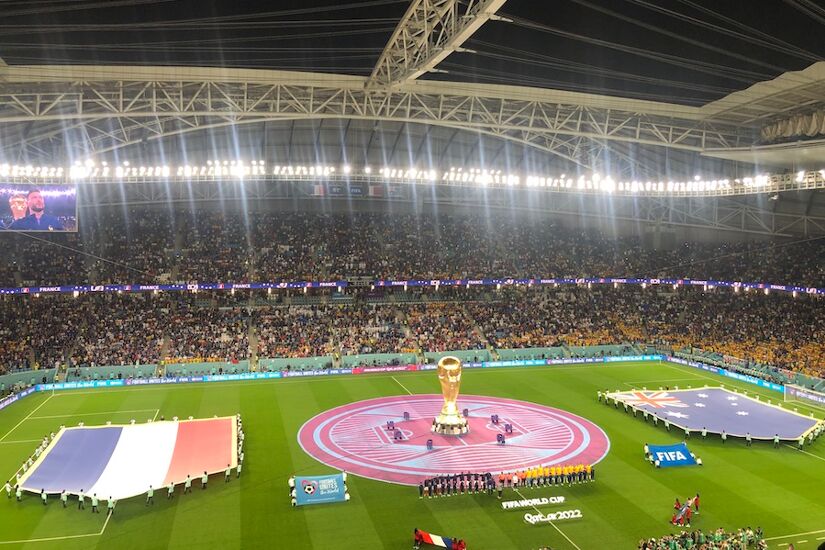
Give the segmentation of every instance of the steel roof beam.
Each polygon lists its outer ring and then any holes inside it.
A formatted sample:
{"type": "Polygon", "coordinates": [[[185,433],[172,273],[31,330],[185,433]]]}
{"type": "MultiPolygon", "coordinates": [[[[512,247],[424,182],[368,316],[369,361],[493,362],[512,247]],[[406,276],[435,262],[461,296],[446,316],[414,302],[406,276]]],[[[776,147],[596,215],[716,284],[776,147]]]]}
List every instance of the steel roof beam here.
{"type": "Polygon", "coordinates": [[[462,44],[502,6],[506,0],[414,0],[396,28],[374,67],[368,86],[393,86],[414,80],[426,72],[433,71],[439,63],[451,53],[458,50],[462,44]]]}

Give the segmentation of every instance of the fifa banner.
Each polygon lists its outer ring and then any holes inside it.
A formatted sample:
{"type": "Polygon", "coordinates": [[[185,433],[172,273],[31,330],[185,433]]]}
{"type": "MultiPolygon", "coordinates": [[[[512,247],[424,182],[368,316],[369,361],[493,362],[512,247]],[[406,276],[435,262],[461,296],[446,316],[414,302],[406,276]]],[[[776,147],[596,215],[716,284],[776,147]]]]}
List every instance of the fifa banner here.
{"type": "Polygon", "coordinates": [[[297,506],[348,501],[349,495],[346,489],[345,476],[343,473],[318,476],[296,476],[290,480],[290,486],[294,481],[294,487],[292,491],[293,497],[292,503],[297,506]]]}
{"type": "Polygon", "coordinates": [[[669,467],[676,466],[693,465],[697,464],[696,460],[685,443],[680,443],[673,445],[649,445],[648,447],[652,462],[658,467],[669,467]]]}

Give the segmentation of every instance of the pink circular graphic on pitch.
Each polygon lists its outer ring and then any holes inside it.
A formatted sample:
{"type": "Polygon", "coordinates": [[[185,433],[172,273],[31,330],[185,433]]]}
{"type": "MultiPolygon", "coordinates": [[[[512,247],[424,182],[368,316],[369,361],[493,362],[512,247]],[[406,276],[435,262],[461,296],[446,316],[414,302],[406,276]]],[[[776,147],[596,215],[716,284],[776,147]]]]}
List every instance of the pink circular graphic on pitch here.
{"type": "Polygon", "coordinates": [[[443,401],[441,395],[413,395],[378,398],[344,405],[324,412],[307,421],[299,430],[298,440],[303,450],[317,460],[336,469],[373,479],[408,485],[417,485],[422,479],[440,474],[511,471],[541,465],[586,463],[595,465],[608,453],[609,441],[605,433],[590,421],[565,411],[532,403],[502,398],[478,396],[459,396],[459,410],[467,409],[470,433],[460,437],[434,434],[430,431],[433,419],[440,411],[443,401]],[[511,424],[514,432],[505,435],[506,443],[502,445],[496,442],[496,435],[505,433],[505,424],[511,424]],[[396,430],[400,430],[403,440],[394,440],[394,432],[387,430],[387,421],[393,421],[396,430]],[[490,417],[497,414],[500,418],[497,425],[491,424],[490,417]],[[426,441],[433,439],[433,449],[428,451],[426,441]],[[404,412],[409,413],[410,419],[404,420],[404,412]]]}

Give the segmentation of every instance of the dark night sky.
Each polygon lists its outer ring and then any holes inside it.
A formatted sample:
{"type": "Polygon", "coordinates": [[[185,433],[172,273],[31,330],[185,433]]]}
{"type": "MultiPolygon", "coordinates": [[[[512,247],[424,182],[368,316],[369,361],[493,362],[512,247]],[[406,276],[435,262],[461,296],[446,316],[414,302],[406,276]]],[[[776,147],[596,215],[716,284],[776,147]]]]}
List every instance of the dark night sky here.
{"type": "MultiPolygon", "coordinates": [[[[515,22],[489,22],[464,45],[478,52],[452,54],[439,66],[450,73],[430,75],[426,78],[529,85],[700,104],[790,70],[799,70],[825,57],[825,0],[509,0],[499,13],[515,22]],[[720,28],[715,30],[689,22],[689,18],[720,28]]],[[[0,0],[0,56],[9,64],[72,63],[95,64],[148,64],[252,67],[368,74],[408,3],[403,1],[115,0],[0,0]]]]}

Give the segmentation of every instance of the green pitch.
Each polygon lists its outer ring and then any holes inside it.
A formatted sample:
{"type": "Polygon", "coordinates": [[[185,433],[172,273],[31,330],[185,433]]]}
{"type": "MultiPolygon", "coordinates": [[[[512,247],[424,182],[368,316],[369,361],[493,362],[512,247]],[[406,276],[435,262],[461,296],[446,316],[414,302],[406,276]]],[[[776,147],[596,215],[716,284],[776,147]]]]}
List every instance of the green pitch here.
{"type": "MultiPolygon", "coordinates": [[[[762,526],[772,547],[793,542],[797,548],[815,548],[825,536],[825,442],[819,441],[804,451],[758,442],[748,449],[744,442],[692,439],[689,448],[704,460],[705,466],[656,470],[643,460],[642,444],[678,442],[683,438],[597,401],[596,391],[675,385],[682,387],[725,384],[781,401],[782,395],[685,367],[654,362],[554,367],[470,370],[463,376],[461,393],[513,398],[561,408],[587,418],[602,427],[612,441],[608,456],[598,466],[597,483],[569,488],[522,489],[526,497],[564,495],[571,508],[581,509],[584,518],[550,525],[527,525],[523,520],[524,511],[501,511],[497,500],[482,494],[419,501],[416,489],[349,476],[351,502],[293,509],[287,495],[287,479],[292,473],[317,474],[331,471],[304,454],[295,439],[300,425],[319,412],[349,402],[382,396],[439,392],[434,373],[378,375],[91,390],[34,395],[0,412],[0,473],[4,479],[18,468],[42,437],[62,425],[120,423],[159,416],[204,417],[242,413],[246,435],[244,474],[228,483],[216,475],[208,489],[167,499],[159,489],[154,507],[145,508],[142,497],[119,502],[116,513],[107,523],[105,512],[95,515],[72,508],[64,510],[55,498],[44,507],[37,496],[28,494],[20,504],[0,496],[0,548],[238,548],[339,549],[410,548],[413,527],[440,534],[465,538],[471,550],[531,549],[547,544],[555,549],[634,548],[639,538],[672,532],[668,522],[673,500],[701,492],[702,508],[693,525],[702,528],[762,526]]],[[[547,506],[542,511],[560,510],[559,506],[547,506]]],[[[505,498],[519,498],[508,490],[505,498]]],[[[799,404],[800,411],[813,411],[799,404]]]]}

